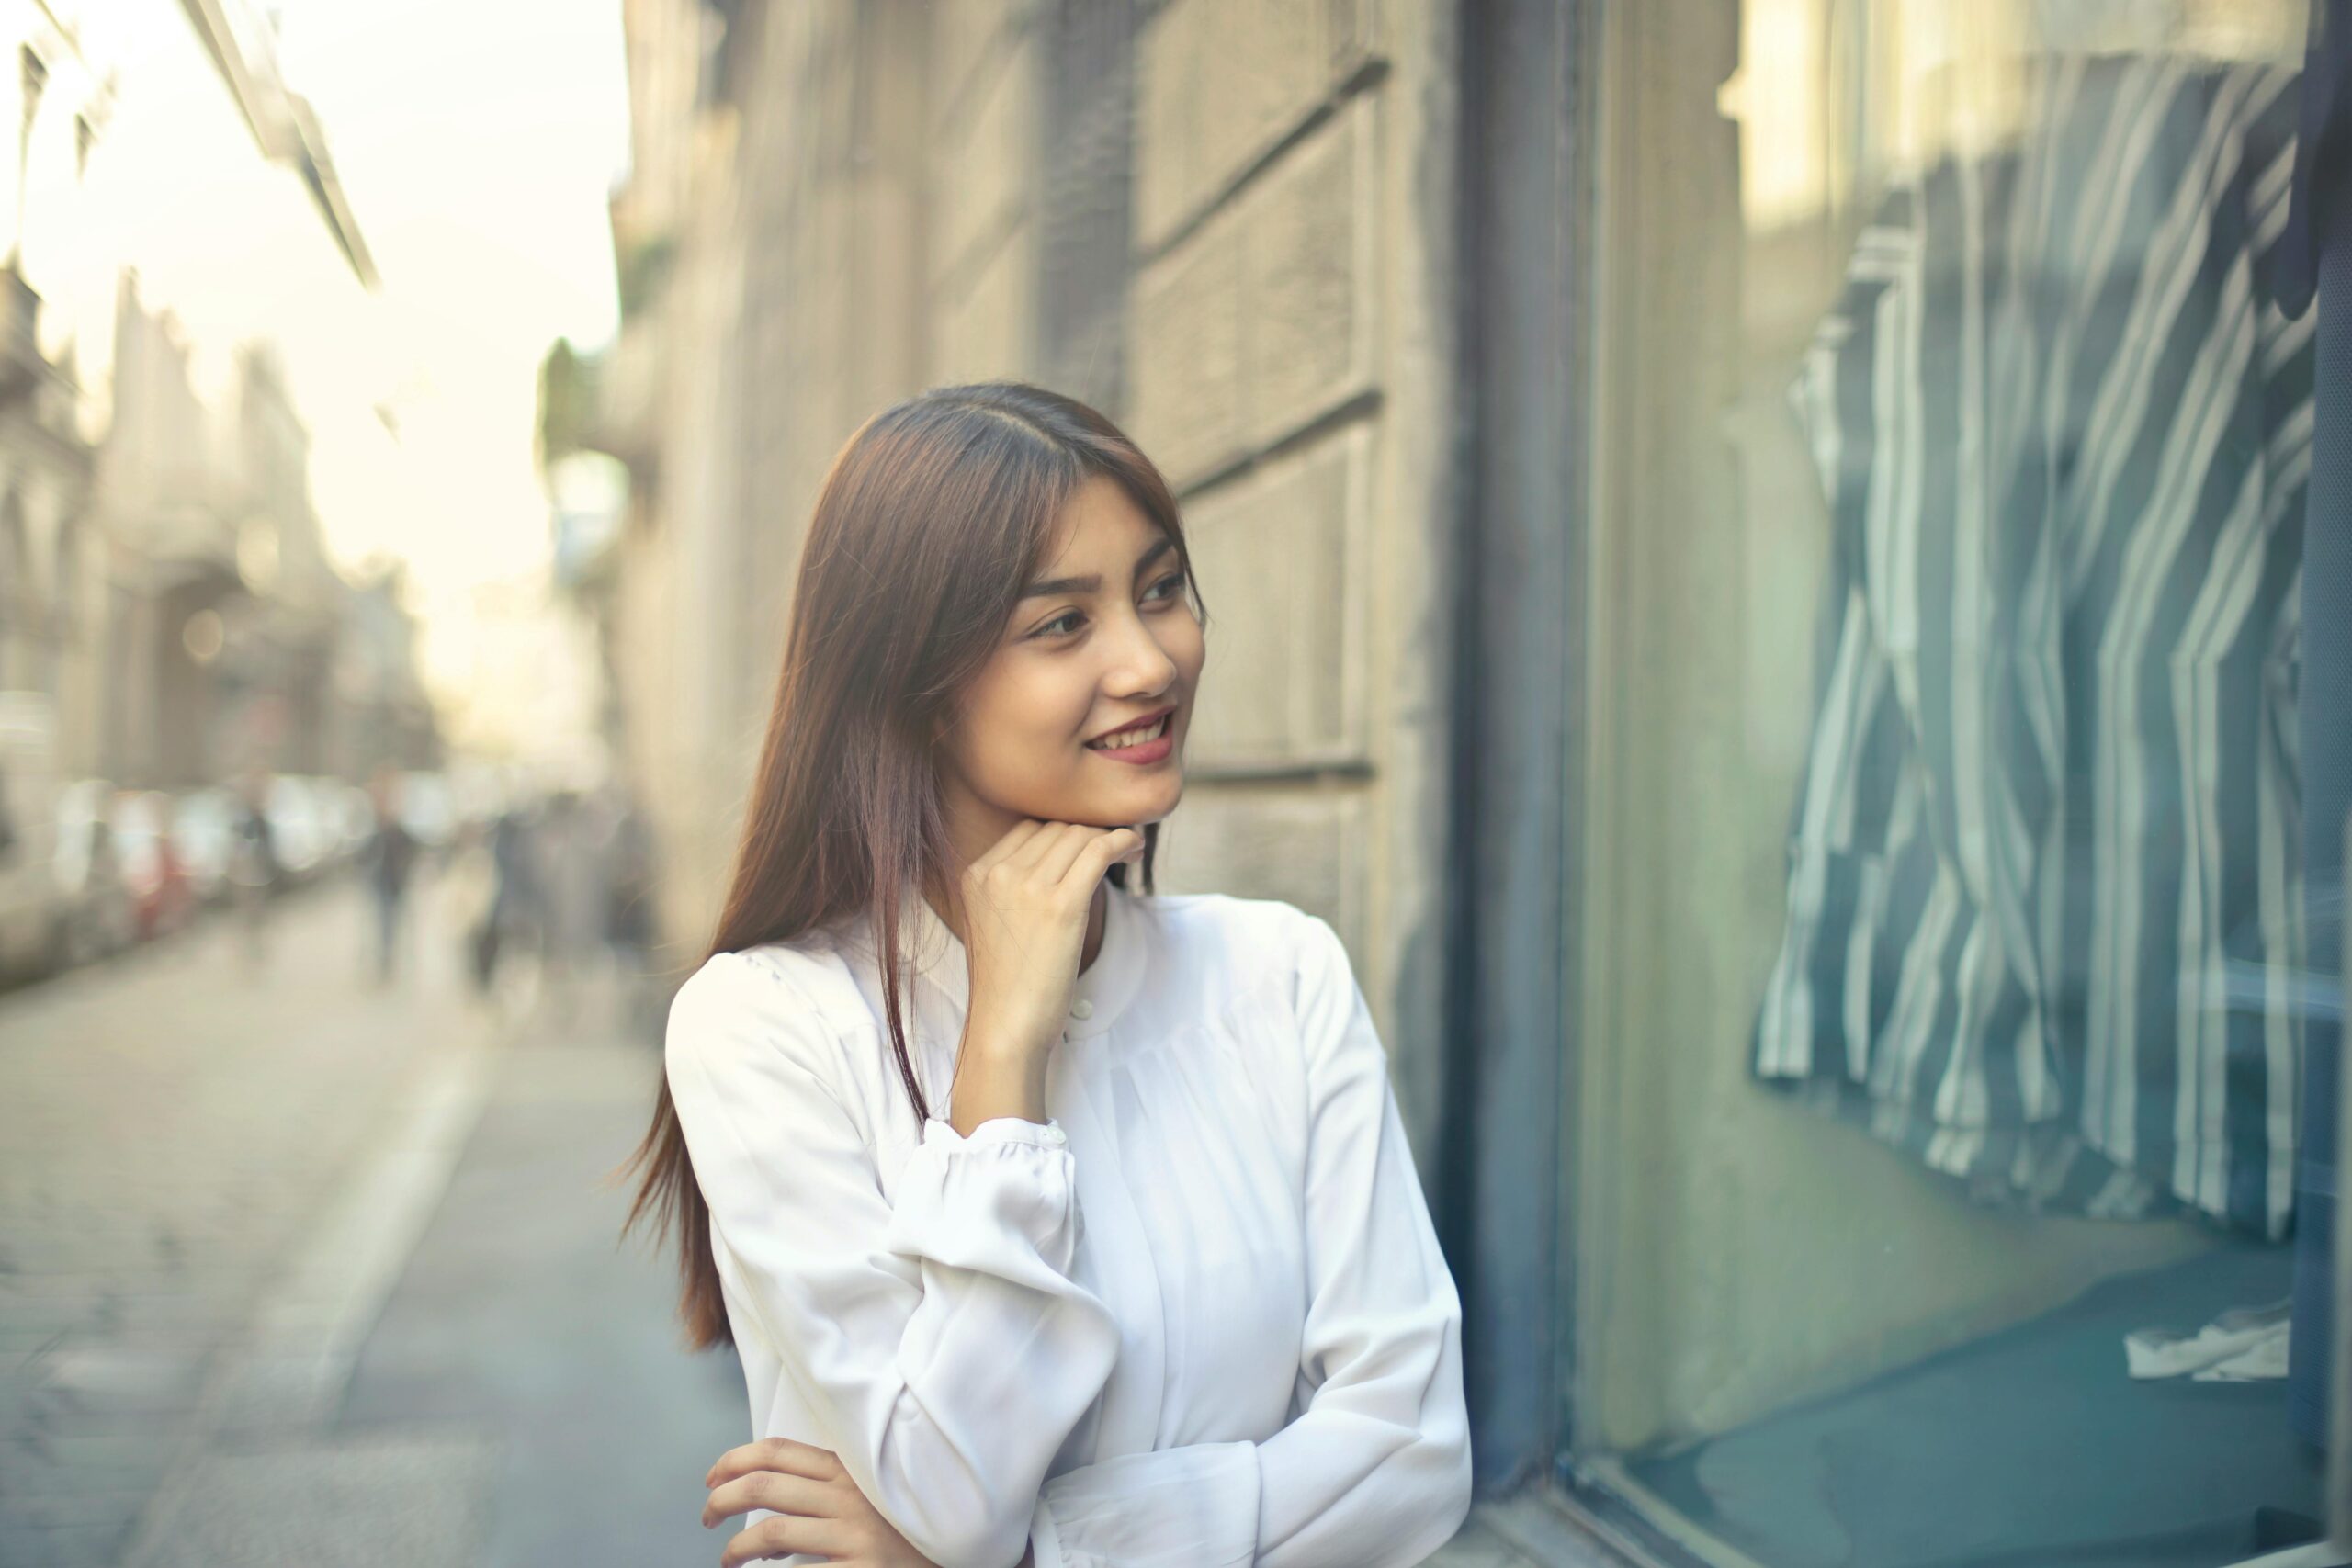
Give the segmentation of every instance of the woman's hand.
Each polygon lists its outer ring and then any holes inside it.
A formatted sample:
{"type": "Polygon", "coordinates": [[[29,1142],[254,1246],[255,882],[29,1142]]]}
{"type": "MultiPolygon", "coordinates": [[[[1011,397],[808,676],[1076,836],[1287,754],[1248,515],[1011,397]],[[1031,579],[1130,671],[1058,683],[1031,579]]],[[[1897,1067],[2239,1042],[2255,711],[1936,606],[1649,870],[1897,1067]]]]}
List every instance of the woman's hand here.
{"type": "Polygon", "coordinates": [[[706,1529],[753,1509],[771,1510],[774,1516],[741,1531],[729,1541],[721,1559],[722,1568],[797,1553],[813,1555],[850,1568],[935,1568],[872,1506],[832,1452],[786,1438],[770,1438],[737,1448],[722,1455],[705,1478],[712,1492],[701,1517],[706,1529]]]}
{"type": "Polygon", "coordinates": [[[964,1134],[995,1114],[1042,1120],[1045,1064],[1060,1035],[1075,982],[1094,894],[1112,863],[1140,854],[1144,839],[1137,829],[1031,820],[1016,826],[967,868],[959,885],[970,996],[959,1058],[955,1126],[964,1134]]]}

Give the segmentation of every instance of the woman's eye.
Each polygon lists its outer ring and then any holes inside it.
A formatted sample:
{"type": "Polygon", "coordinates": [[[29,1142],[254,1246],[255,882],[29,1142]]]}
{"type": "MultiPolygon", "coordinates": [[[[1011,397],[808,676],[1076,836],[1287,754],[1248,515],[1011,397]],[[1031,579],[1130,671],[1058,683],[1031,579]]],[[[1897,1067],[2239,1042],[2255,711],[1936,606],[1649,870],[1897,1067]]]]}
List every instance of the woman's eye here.
{"type": "Polygon", "coordinates": [[[1184,579],[1182,573],[1171,573],[1156,581],[1147,592],[1146,597],[1148,601],[1177,597],[1181,592],[1184,579]]]}
{"type": "Polygon", "coordinates": [[[1032,635],[1037,637],[1066,635],[1075,632],[1082,623],[1083,617],[1076,609],[1065,612],[1037,628],[1032,635]]]}
{"type": "MultiPolygon", "coordinates": [[[[1064,633],[1055,631],[1065,621],[1084,621],[1084,616],[1074,609],[1067,609],[1030,634],[1030,637],[1054,637],[1064,633]]],[[[1167,601],[1177,594],[1159,594],[1161,588],[1171,588],[1181,594],[1183,591],[1183,572],[1172,571],[1150,586],[1150,592],[1167,601]]],[[[1074,632],[1078,629],[1073,626],[1069,628],[1074,632]]]]}

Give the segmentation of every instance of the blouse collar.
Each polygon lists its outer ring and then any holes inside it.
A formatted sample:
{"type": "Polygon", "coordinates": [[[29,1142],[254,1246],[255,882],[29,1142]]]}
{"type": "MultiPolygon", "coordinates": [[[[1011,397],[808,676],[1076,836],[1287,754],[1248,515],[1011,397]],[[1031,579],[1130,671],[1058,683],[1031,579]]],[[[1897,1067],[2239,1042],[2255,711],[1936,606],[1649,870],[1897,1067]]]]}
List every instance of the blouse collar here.
{"type": "MultiPolygon", "coordinates": [[[[1065,1026],[1070,1038],[1102,1035],[1111,1028],[1138,991],[1145,968],[1145,934],[1139,927],[1145,917],[1134,895],[1108,885],[1104,934],[1094,962],[1078,974],[1065,1026]]],[[[935,986],[952,1003],[959,1020],[969,1009],[969,985],[967,950],[922,895],[910,886],[902,902],[901,945],[914,972],[935,986]]]]}

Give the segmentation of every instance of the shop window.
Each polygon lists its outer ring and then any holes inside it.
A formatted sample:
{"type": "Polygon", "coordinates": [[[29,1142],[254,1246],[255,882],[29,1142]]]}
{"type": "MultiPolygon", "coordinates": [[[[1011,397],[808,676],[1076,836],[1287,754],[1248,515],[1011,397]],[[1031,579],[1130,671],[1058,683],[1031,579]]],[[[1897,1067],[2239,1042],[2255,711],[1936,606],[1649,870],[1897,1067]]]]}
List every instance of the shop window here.
{"type": "Polygon", "coordinates": [[[2308,931],[2297,723],[2298,595],[2313,425],[2313,319],[2285,308],[2274,283],[2291,189],[2306,17],[2301,5],[1747,0],[1736,8],[1676,1],[1613,15],[1603,64],[1594,487],[1586,607],[1591,680],[1577,1118],[1568,1130],[1576,1274],[1568,1470],[1631,1502],[1697,1556],[1781,1567],[2233,1563],[2319,1533],[2317,1430],[2289,1383],[2293,1280],[2308,931]]]}

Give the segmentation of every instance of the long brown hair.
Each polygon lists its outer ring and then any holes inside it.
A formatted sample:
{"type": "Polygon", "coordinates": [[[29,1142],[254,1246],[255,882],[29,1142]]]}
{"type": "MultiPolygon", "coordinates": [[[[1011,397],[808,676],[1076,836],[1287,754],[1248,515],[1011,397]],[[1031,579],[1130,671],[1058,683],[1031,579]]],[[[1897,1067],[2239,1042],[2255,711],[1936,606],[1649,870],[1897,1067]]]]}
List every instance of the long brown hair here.
{"type": "MultiPolygon", "coordinates": [[[[956,874],[932,750],[970,682],[989,660],[1027,583],[1042,565],[1066,502],[1091,477],[1110,477],[1170,538],[1191,582],[1190,564],[1176,502],[1159,472],[1109,419],[1074,400],[1021,382],[993,382],[932,389],[876,414],[849,439],[827,473],[808,527],[787,624],[785,653],[727,897],[708,954],[790,940],[863,912],[871,915],[878,954],[898,955],[902,889],[939,885],[956,874]]],[[[691,1345],[708,1348],[731,1338],[710,1243],[709,1216],[664,1077],[649,1130],[624,1168],[639,1180],[624,1234],[650,1215],[657,1238],[674,1234],[684,1280],[680,1313],[691,1345]]],[[[930,1112],[910,1059],[896,957],[881,965],[888,1035],[919,1127],[930,1112]]],[[[1147,825],[1140,886],[1149,891],[1158,832],[1147,825]]]]}

